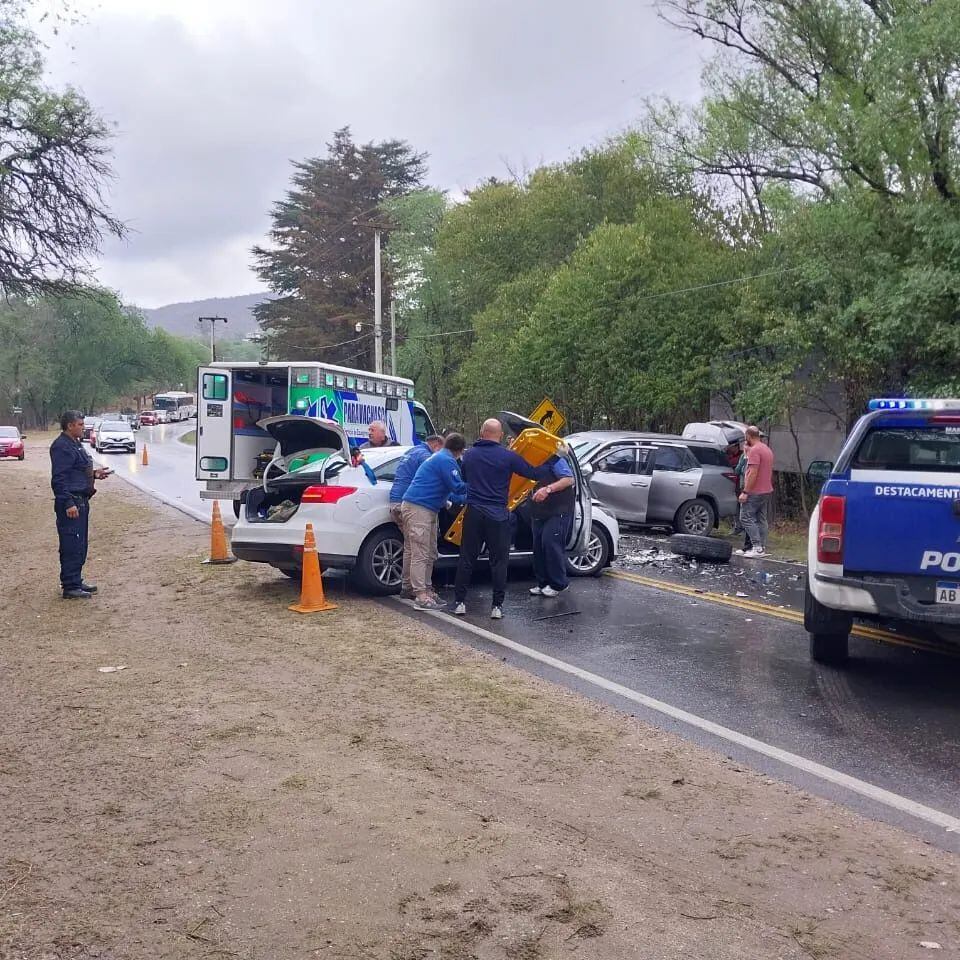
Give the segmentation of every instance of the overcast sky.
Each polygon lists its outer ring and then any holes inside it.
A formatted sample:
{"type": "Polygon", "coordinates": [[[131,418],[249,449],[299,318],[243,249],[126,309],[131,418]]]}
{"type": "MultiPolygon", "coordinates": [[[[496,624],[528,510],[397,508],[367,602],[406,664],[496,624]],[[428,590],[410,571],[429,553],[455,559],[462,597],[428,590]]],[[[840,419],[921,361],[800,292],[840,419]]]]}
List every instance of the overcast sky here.
{"type": "Polygon", "coordinates": [[[86,20],[52,39],[49,60],[54,81],[77,84],[116,130],[112,208],[132,229],[129,240],[106,247],[99,279],[142,307],[260,290],[250,267],[249,247],[265,237],[270,206],[287,188],[291,160],[321,155],[334,129],[349,124],[360,141],[399,137],[430,154],[430,183],[457,193],[488,176],[559,160],[630,125],[640,113],[644,97],[662,93],[691,102],[698,95],[702,47],[661,21],[647,0],[79,0],[86,20]]]}

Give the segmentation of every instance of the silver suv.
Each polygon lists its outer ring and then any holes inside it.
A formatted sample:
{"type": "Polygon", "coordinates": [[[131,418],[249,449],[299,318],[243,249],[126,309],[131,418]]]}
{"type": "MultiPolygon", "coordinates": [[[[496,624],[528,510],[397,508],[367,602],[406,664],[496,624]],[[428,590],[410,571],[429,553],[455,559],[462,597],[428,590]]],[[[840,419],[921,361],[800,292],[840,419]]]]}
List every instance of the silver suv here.
{"type": "Polygon", "coordinates": [[[618,431],[589,431],[566,437],[589,481],[593,496],[621,522],[658,526],[669,526],[679,533],[705,536],[710,534],[720,519],[733,516],[738,512],[736,472],[727,462],[724,448],[700,441],[690,441],[668,435],[618,431]]]}

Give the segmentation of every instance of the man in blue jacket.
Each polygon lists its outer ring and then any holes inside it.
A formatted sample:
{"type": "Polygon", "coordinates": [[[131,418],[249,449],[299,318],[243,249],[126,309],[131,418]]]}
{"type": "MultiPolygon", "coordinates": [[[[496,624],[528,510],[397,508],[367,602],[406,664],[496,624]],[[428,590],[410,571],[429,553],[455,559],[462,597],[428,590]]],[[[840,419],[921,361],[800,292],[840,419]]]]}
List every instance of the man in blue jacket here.
{"type": "Polygon", "coordinates": [[[55,499],[56,524],[59,539],[60,575],[63,599],[89,599],[98,588],[83,581],[82,569],[87,556],[88,542],[89,500],[95,493],[95,480],[107,477],[112,471],[107,468],[94,468],[92,459],[82,445],[83,415],[80,411],[66,411],[60,419],[61,433],[51,444],[50,451],[52,472],[51,484],[55,499]]]}
{"type": "MultiPolygon", "coordinates": [[[[404,532],[401,506],[404,495],[414,478],[420,466],[434,453],[442,449],[444,442],[443,438],[437,435],[432,435],[425,438],[424,442],[413,447],[404,455],[396,469],[390,493],[390,515],[394,522],[402,532],[404,532]]],[[[404,543],[402,573],[402,596],[411,596],[410,568],[411,552],[409,544],[405,536],[404,543]]]]}
{"type": "Polygon", "coordinates": [[[459,470],[459,462],[466,444],[462,435],[453,432],[447,436],[442,449],[432,455],[421,464],[403,496],[401,507],[401,517],[406,549],[410,550],[410,581],[418,609],[430,610],[442,608],[444,604],[431,592],[433,568],[438,554],[438,515],[448,501],[462,504],[468,490],[459,470]]]}
{"type": "Polygon", "coordinates": [[[548,481],[554,477],[549,467],[534,467],[516,453],[502,446],[503,428],[498,419],[487,419],[482,426],[480,437],[463,457],[464,476],[468,484],[467,503],[455,584],[455,615],[466,614],[465,600],[474,565],[485,542],[490,564],[493,591],[491,618],[501,619],[506,587],[510,544],[510,515],[507,506],[510,481],[514,473],[533,481],[548,481]]]}

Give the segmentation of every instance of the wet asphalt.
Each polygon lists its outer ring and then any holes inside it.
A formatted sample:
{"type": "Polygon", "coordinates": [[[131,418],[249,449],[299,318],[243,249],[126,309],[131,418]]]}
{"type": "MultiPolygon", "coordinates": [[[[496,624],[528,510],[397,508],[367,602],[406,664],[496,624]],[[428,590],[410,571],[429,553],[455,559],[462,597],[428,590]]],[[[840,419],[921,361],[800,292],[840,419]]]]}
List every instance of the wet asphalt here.
{"type": "MultiPolygon", "coordinates": [[[[524,570],[513,572],[503,621],[489,619],[489,585],[480,574],[468,600],[468,623],[733,730],[960,818],[960,658],[852,637],[850,663],[841,670],[812,663],[803,626],[774,614],[802,609],[802,567],[793,564],[736,560],[729,565],[694,564],[668,555],[665,540],[633,530],[625,535],[613,575],[574,580],[569,591],[552,601],[530,596],[524,570]],[[712,602],[707,593],[748,604],[748,609],[712,602]]],[[[900,826],[940,846],[960,851],[960,833],[950,832],[652,710],[467,631],[452,617],[436,617],[401,607],[409,615],[428,622],[469,645],[719,752],[733,763],[756,769],[900,826]]],[[[208,512],[193,478],[193,449],[174,439],[188,427],[177,425],[149,437],[150,468],[130,470],[139,483],[208,512]]],[[[344,584],[331,584],[334,592],[350,591],[344,584]]],[[[396,610],[400,601],[384,600],[396,610]]]]}

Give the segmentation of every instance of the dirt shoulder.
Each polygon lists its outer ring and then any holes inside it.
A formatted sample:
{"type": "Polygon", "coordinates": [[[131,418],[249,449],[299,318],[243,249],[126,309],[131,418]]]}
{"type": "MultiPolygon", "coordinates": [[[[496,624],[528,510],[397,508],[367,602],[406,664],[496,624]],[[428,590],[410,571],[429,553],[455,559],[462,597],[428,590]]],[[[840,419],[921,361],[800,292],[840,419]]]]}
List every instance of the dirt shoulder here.
{"type": "Polygon", "coordinates": [[[94,499],[89,577],[102,588],[95,601],[68,604],[57,598],[55,533],[43,449],[31,444],[26,463],[1,463],[0,586],[7,618],[0,644],[0,958],[368,958],[372,960],[594,958],[891,958],[929,957],[921,940],[960,947],[957,859],[902,833],[745,770],[723,759],[482,656],[376,602],[345,596],[338,611],[303,618],[288,611],[293,585],[258,566],[202,567],[206,529],[114,480],[94,499]],[[99,666],[129,667],[106,675],[99,666]]]}

